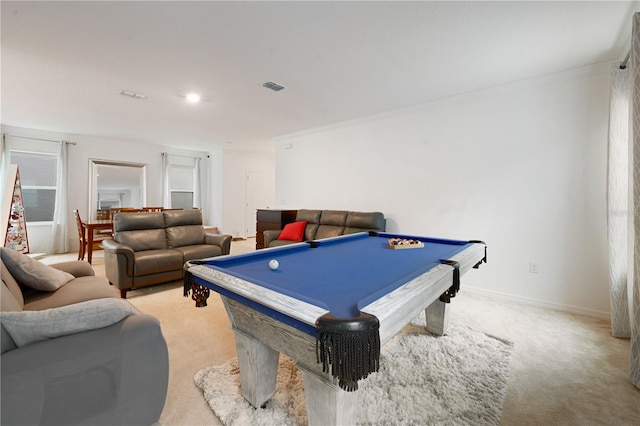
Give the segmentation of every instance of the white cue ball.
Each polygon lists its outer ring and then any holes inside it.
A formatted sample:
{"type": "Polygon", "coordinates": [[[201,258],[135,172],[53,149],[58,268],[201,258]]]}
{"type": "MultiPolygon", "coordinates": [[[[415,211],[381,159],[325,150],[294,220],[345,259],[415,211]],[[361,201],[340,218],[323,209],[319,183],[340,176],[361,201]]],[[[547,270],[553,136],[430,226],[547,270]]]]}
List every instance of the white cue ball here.
{"type": "Polygon", "coordinates": [[[276,270],[279,266],[279,262],[276,260],[274,259],[269,261],[268,265],[271,270],[276,270]]]}

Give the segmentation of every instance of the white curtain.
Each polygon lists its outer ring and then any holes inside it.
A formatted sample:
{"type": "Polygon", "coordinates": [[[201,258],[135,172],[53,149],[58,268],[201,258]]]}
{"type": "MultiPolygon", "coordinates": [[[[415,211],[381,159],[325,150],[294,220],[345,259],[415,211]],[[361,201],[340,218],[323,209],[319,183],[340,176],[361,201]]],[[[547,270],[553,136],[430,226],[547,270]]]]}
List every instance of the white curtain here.
{"type": "Polygon", "coordinates": [[[193,206],[199,208],[203,208],[202,201],[202,192],[201,187],[202,189],[201,181],[202,177],[201,166],[201,157],[195,157],[194,181],[194,195],[193,206]]]}
{"type": "Polygon", "coordinates": [[[57,177],[56,194],[52,230],[51,228],[50,253],[66,253],[68,250],[68,218],[70,214],[67,198],[68,190],[68,143],[65,141],[61,141],[58,151],[57,166],[57,177]]]}
{"type": "Polygon", "coordinates": [[[630,110],[631,130],[629,153],[630,180],[629,203],[629,243],[630,247],[629,251],[632,267],[629,268],[629,280],[631,336],[630,361],[629,372],[631,382],[640,389],[640,12],[635,12],[633,19],[633,24],[630,59],[631,111],[630,110]]]}
{"type": "Polygon", "coordinates": [[[213,219],[213,210],[212,201],[215,197],[212,196],[211,179],[211,161],[209,155],[204,155],[199,159],[200,163],[200,207],[203,213],[203,223],[206,224],[216,223],[213,219]]]}
{"type": "Polygon", "coordinates": [[[631,338],[631,347],[629,359],[629,378],[636,387],[640,388],[640,13],[636,13],[633,18],[633,31],[631,39],[630,67],[622,70],[618,63],[611,69],[611,84],[609,118],[609,150],[607,204],[607,225],[609,241],[609,281],[611,300],[611,334],[616,337],[631,338]]]}
{"type": "Polygon", "coordinates": [[[607,214],[608,226],[611,322],[612,336],[630,338],[630,323],[628,289],[627,282],[628,260],[628,217],[629,199],[628,195],[629,187],[629,147],[628,143],[629,133],[629,68],[621,69],[619,64],[613,64],[611,74],[608,161],[608,191],[607,195],[608,207],[607,214]]]}
{"type": "Polygon", "coordinates": [[[640,389],[640,13],[635,13],[633,20],[633,28],[630,58],[630,67],[623,69],[616,65],[612,68],[611,79],[608,162],[608,224],[612,336],[631,338],[630,351],[629,376],[632,383],[640,389]]]}
{"type": "Polygon", "coordinates": [[[170,164],[169,157],[168,153],[164,152],[162,154],[162,206],[165,208],[171,208],[171,202],[169,180],[169,176],[170,172],[169,170],[170,164]]]}
{"type": "Polygon", "coordinates": [[[5,134],[2,134],[2,137],[0,141],[0,190],[3,191],[5,190],[6,180],[7,180],[10,161],[10,155],[8,145],[5,134]]]}

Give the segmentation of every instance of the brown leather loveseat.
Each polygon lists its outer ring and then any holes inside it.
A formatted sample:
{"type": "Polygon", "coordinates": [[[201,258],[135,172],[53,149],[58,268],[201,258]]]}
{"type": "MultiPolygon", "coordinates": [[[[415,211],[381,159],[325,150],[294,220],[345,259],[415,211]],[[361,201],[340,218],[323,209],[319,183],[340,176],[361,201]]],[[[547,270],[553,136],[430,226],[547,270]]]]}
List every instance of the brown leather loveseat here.
{"type": "MultiPolygon", "coordinates": [[[[306,221],[306,225],[302,236],[301,241],[307,241],[369,231],[385,231],[386,225],[386,221],[383,214],[379,212],[360,212],[336,210],[314,210],[302,209],[297,211],[296,218],[296,222],[306,221]]],[[[281,230],[264,230],[264,247],[274,247],[298,242],[293,240],[286,240],[278,239],[282,232],[281,230]]]]}
{"type": "Polygon", "coordinates": [[[201,211],[195,210],[168,210],[161,212],[121,213],[114,216],[114,239],[103,241],[105,261],[105,271],[109,282],[119,288],[122,299],[126,297],[126,291],[151,285],[183,279],[183,266],[186,261],[229,254],[232,236],[225,235],[205,233],[202,223],[201,211]]]}

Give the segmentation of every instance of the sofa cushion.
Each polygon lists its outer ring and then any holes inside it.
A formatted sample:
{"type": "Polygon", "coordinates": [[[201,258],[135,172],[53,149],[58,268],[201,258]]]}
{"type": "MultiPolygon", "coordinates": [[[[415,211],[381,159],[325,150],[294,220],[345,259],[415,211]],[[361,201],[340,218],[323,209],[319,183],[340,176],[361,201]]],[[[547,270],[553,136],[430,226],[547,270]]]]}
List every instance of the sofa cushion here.
{"type": "Polygon", "coordinates": [[[319,225],[316,231],[314,239],[319,239],[333,237],[343,235],[348,211],[323,210],[321,213],[319,225]]]}
{"type": "Polygon", "coordinates": [[[277,240],[284,240],[295,241],[299,242],[303,240],[305,228],[308,222],[305,221],[297,221],[292,223],[286,224],[282,231],[278,237],[277,240]]]}
{"type": "Polygon", "coordinates": [[[377,229],[383,231],[385,227],[385,222],[384,215],[379,212],[349,212],[346,219],[346,227],[354,228],[367,229],[377,229]]]}
{"type": "MultiPolygon", "coordinates": [[[[3,281],[0,285],[0,298],[1,312],[18,312],[22,311],[22,307],[15,298],[3,281]]],[[[0,320],[0,349],[2,353],[16,348],[16,345],[8,332],[0,320]]]]}
{"type": "Polygon", "coordinates": [[[346,226],[344,230],[344,234],[351,234],[366,231],[384,231],[386,226],[386,222],[382,213],[378,212],[349,212],[346,221],[346,226]]]}
{"type": "Polygon", "coordinates": [[[320,239],[333,237],[340,236],[344,234],[344,227],[340,226],[328,225],[319,225],[319,226],[316,232],[315,239],[320,239]]]}
{"type": "Polygon", "coordinates": [[[134,273],[135,277],[177,270],[175,269],[181,270],[183,266],[183,256],[180,251],[172,249],[167,249],[163,250],[150,250],[135,252],[134,255],[135,260],[134,273]]]}
{"type": "Polygon", "coordinates": [[[7,286],[3,280],[0,286],[0,311],[22,311],[23,307],[14,296],[7,286]]]}
{"type": "Polygon", "coordinates": [[[114,218],[114,241],[128,245],[135,251],[166,249],[166,241],[164,229],[164,217],[162,212],[141,212],[137,213],[116,214],[114,218]]]}
{"type": "Polygon", "coordinates": [[[0,258],[0,274],[2,282],[7,288],[7,290],[11,295],[20,307],[21,310],[24,305],[24,300],[22,292],[18,284],[15,279],[10,273],[0,258]]]}
{"type": "Polygon", "coordinates": [[[189,260],[200,259],[219,256],[222,254],[222,248],[216,245],[207,245],[201,244],[203,245],[181,246],[174,249],[182,253],[184,262],[189,260]]]}
{"type": "Polygon", "coordinates": [[[306,221],[309,223],[313,223],[317,224],[320,222],[321,210],[317,210],[299,209],[296,214],[296,221],[306,221]]]}
{"type": "Polygon", "coordinates": [[[174,226],[197,225],[202,225],[202,214],[200,210],[193,209],[191,210],[171,210],[163,212],[164,222],[164,227],[168,228],[174,226]]]}
{"type": "Polygon", "coordinates": [[[346,227],[346,222],[348,211],[322,210],[319,223],[322,225],[329,225],[341,227],[346,227]]]}
{"type": "Polygon", "coordinates": [[[200,225],[186,225],[182,226],[175,226],[166,228],[167,248],[174,248],[191,245],[204,244],[205,238],[204,228],[200,225]]]}
{"type": "Polygon", "coordinates": [[[18,283],[22,284],[41,291],[54,291],[75,278],[74,276],[66,272],[58,270],[33,259],[28,256],[7,248],[0,247],[1,259],[8,270],[18,283]]]}
{"type": "Polygon", "coordinates": [[[164,217],[162,212],[140,212],[138,213],[124,213],[115,215],[113,223],[114,233],[116,234],[125,231],[153,229],[164,228],[164,217]]]}
{"type": "Polygon", "coordinates": [[[131,315],[139,313],[132,305],[122,299],[104,299],[100,300],[92,300],[56,308],[39,311],[0,312],[0,319],[4,327],[18,347],[24,346],[32,343],[57,337],[105,327],[113,324],[131,315]]]}
{"type": "Polygon", "coordinates": [[[301,209],[297,211],[296,217],[296,221],[306,221],[307,225],[305,228],[304,240],[314,240],[315,236],[320,220],[321,210],[315,210],[301,209]]]}
{"type": "Polygon", "coordinates": [[[0,320],[0,353],[4,353],[17,348],[17,346],[11,337],[8,331],[2,325],[1,327],[2,322],[0,320]]]}
{"type": "Polygon", "coordinates": [[[165,232],[164,228],[160,228],[158,229],[150,229],[126,231],[119,232],[114,235],[114,240],[120,243],[122,243],[130,247],[133,251],[158,250],[166,249],[167,247],[165,232]]]}
{"type": "Polygon", "coordinates": [[[279,240],[275,239],[277,240],[273,240],[269,243],[269,247],[275,247],[287,245],[292,244],[293,242],[289,240],[279,240]]]}
{"type": "Polygon", "coordinates": [[[42,310],[52,308],[103,298],[119,298],[119,292],[105,279],[101,277],[89,276],[74,279],[56,291],[54,292],[47,292],[33,291],[25,293],[25,301],[24,310],[42,310]]]}
{"type": "Polygon", "coordinates": [[[56,269],[69,273],[75,277],[90,276],[95,276],[95,272],[91,265],[85,261],[72,260],[74,261],[69,261],[50,264],[50,266],[56,269]]]}

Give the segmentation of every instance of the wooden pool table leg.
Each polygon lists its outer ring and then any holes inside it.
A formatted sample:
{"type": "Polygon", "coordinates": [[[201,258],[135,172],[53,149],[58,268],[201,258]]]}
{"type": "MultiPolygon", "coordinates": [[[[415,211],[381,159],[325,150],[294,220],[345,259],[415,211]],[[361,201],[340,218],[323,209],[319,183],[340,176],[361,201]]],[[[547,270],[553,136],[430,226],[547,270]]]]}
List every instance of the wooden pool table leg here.
{"type": "Polygon", "coordinates": [[[444,335],[448,329],[449,315],[448,304],[437,299],[433,302],[425,309],[426,323],[426,328],[431,332],[438,335],[444,335]]]}
{"type": "Polygon", "coordinates": [[[359,391],[349,392],[342,390],[338,386],[328,382],[326,378],[320,376],[316,373],[307,370],[298,364],[297,366],[303,373],[304,388],[308,422],[309,426],[350,425],[355,425],[357,418],[357,408],[359,391]]]}
{"type": "Polygon", "coordinates": [[[274,394],[277,375],[279,356],[279,352],[273,349],[256,339],[235,329],[237,354],[240,370],[241,387],[243,396],[250,404],[256,408],[260,407],[268,401],[274,394]]]}

